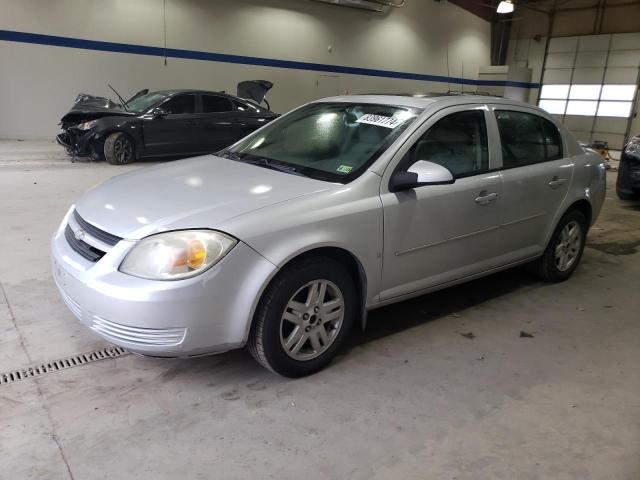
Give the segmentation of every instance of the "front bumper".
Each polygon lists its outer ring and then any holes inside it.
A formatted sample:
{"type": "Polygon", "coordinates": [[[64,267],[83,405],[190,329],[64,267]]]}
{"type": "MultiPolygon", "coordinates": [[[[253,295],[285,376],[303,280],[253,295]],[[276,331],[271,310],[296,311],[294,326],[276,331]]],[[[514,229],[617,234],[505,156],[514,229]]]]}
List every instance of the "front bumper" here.
{"type": "Polygon", "coordinates": [[[242,242],[238,243],[221,262],[197,277],[175,281],[151,281],[127,275],[118,271],[118,267],[136,241],[121,240],[99,260],[94,263],[82,257],[71,248],[65,237],[65,230],[71,209],[51,240],[53,276],[63,299],[74,315],[89,328],[108,341],[135,353],[152,356],[184,357],[221,352],[242,346],[246,342],[253,313],[263,287],[276,271],[276,267],[242,242]]]}
{"type": "Polygon", "coordinates": [[[69,154],[80,156],[89,156],[95,154],[95,150],[93,147],[93,141],[96,140],[96,135],[90,130],[83,131],[76,128],[68,128],[56,136],[56,142],[65,148],[69,154]]]}

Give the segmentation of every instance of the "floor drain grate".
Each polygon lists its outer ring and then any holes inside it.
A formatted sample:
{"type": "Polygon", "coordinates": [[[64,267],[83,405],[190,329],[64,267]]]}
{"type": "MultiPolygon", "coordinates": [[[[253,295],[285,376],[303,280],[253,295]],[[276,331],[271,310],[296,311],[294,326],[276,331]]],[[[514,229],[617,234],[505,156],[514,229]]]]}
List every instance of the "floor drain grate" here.
{"type": "Polygon", "coordinates": [[[0,385],[12,383],[29,378],[35,377],[54,372],[103,360],[123,356],[130,353],[124,349],[116,346],[110,346],[90,352],[76,355],[57,360],[3,373],[0,373],[0,385]]]}

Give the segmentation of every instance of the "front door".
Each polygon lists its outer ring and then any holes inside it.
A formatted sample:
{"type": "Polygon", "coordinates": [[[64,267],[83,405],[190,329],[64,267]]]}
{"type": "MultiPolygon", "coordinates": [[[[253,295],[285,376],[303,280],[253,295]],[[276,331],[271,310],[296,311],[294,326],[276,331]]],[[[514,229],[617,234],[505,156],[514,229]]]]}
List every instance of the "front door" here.
{"type": "Polygon", "coordinates": [[[167,113],[161,116],[147,115],[143,121],[143,135],[145,146],[145,155],[152,156],[177,155],[195,153],[199,151],[200,135],[199,120],[196,111],[196,94],[178,94],[168,99],[158,107],[167,113]]]}
{"type": "Polygon", "coordinates": [[[494,266],[498,250],[497,240],[502,202],[502,181],[499,173],[490,171],[495,167],[495,142],[490,142],[487,128],[488,110],[486,106],[468,107],[446,109],[430,119],[398,153],[402,159],[394,169],[405,170],[418,160],[427,160],[444,166],[451,171],[455,179],[454,184],[425,186],[397,193],[389,192],[387,186],[391,172],[385,172],[381,195],[384,211],[383,289],[380,300],[396,297],[439,285],[486,270],[494,266]]]}

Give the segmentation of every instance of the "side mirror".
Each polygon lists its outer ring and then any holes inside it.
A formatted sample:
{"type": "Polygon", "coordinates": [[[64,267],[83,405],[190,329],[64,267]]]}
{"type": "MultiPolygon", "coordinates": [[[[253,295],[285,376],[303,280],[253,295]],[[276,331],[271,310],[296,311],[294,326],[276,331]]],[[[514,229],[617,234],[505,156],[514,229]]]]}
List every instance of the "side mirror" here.
{"type": "Polygon", "coordinates": [[[162,108],[160,107],[156,107],[158,108],[153,109],[151,113],[154,119],[161,118],[162,118],[168,115],[168,112],[162,108]]]}
{"type": "Polygon", "coordinates": [[[398,171],[393,174],[390,180],[389,189],[392,193],[429,185],[434,185],[453,184],[455,180],[451,172],[446,168],[438,164],[431,162],[422,160],[415,163],[406,171],[398,171]]]}

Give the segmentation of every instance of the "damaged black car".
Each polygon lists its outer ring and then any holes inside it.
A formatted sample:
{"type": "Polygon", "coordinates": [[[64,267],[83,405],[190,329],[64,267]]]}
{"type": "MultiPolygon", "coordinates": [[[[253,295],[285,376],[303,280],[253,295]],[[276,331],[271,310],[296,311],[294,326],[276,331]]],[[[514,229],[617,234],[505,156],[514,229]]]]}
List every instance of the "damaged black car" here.
{"type": "Polygon", "coordinates": [[[621,155],[616,185],[616,189],[618,197],[623,200],[640,200],[640,135],[631,138],[624,148],[621,155]]]}
{"type": "Polygon", "coordinates": [[[72,108],[61,120],[62,131],[56,139],[72,157],[89,157],[94,160],[105,160],[112,164],[127,164],[141,158],[156,157],[172,157],[210,153],[218,151],[228,146],[277,117],[276,113],[269,110],[265,97],[272,84],[267,81],[246,81],[238,84],[238,97],[220,92],[196,90],[168,90],[152,92],[142,90],[126,101],[114,90],[120,101],[84,94],[79,94],[72,108]],[[268,108],[261,106],[264,101],[268,108]]]}

